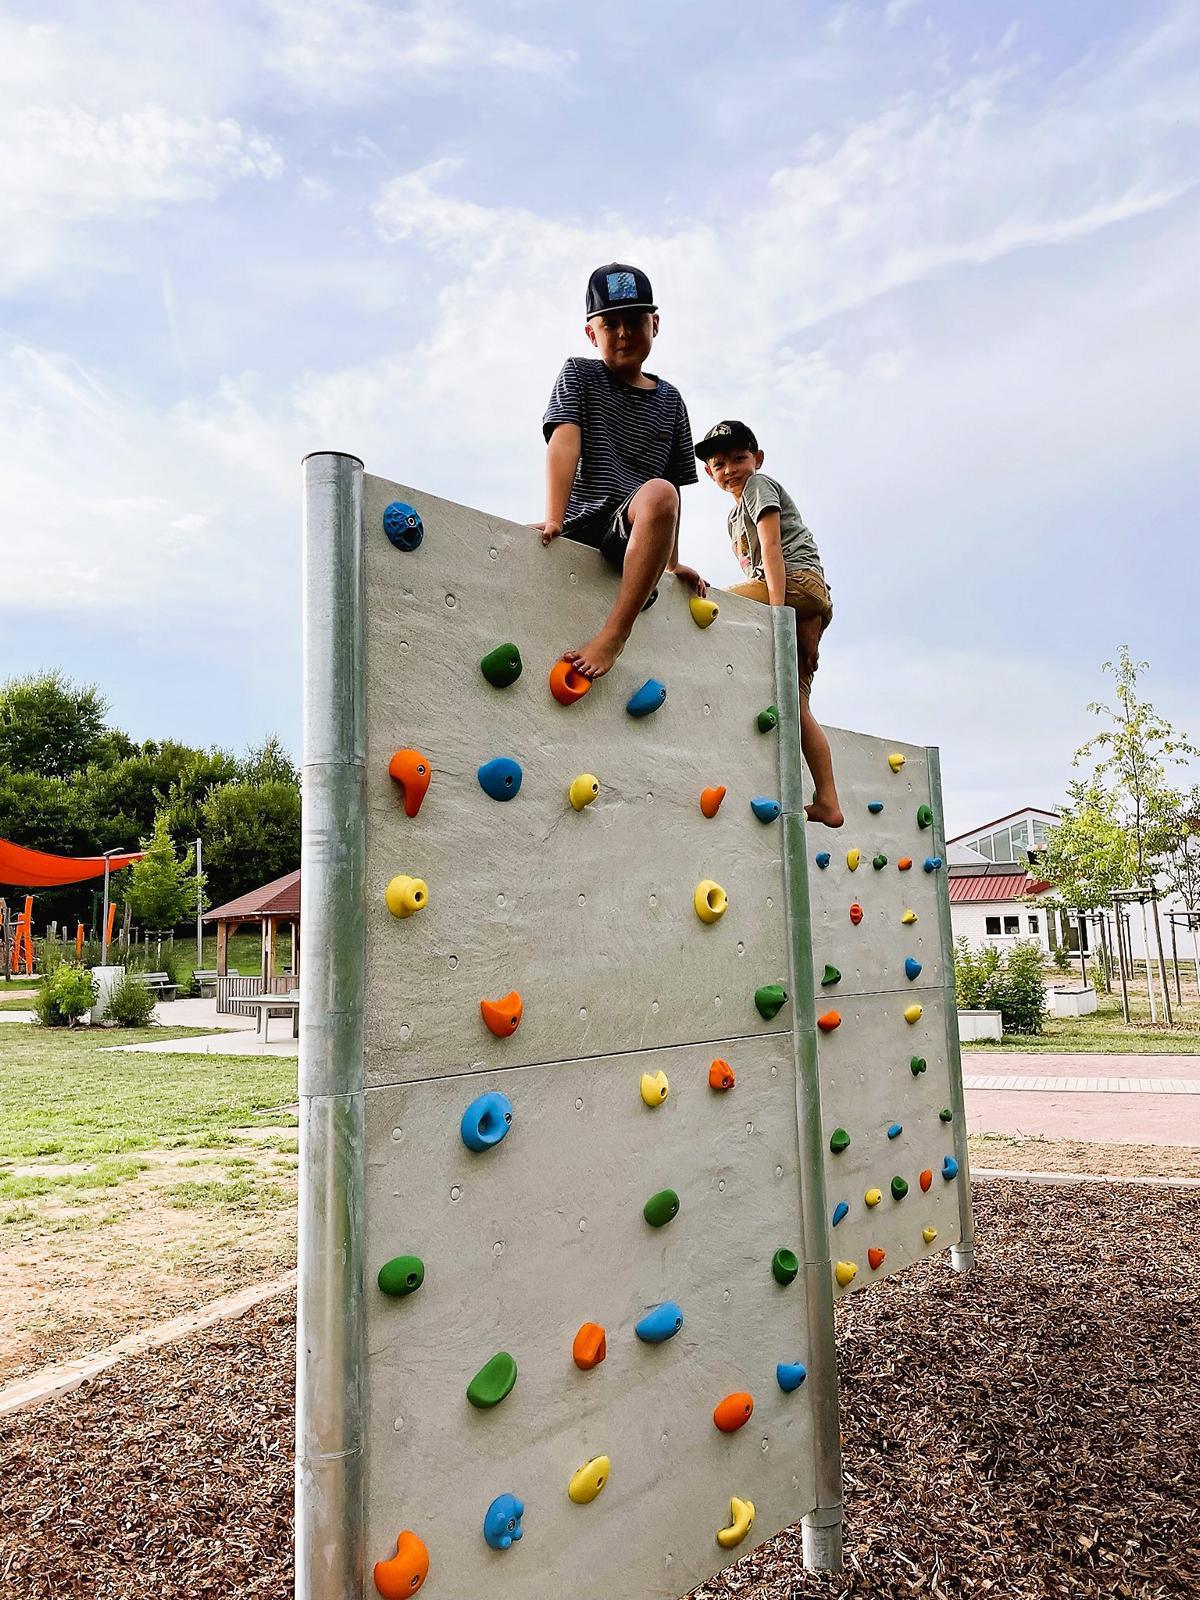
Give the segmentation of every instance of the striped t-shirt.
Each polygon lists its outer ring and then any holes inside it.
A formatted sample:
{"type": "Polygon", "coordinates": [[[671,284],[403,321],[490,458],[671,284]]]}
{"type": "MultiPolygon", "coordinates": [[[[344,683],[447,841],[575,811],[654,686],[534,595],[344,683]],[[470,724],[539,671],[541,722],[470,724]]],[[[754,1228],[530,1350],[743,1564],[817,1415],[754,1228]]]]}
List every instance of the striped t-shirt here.
{"type": "Polygon", "coordinates": [[[581,429],[581,456],[564,519],[564,535],[577,538],[600,534],[615,512],[644,482],[663,477],[678,488],[698,481],[689,418],[680,391],[659,377],[655,389],[636,389],[612,374],[601,359],[570,357],[560,373],[542,422],[547,442],[558,425],[571,422],[581,429]]]}

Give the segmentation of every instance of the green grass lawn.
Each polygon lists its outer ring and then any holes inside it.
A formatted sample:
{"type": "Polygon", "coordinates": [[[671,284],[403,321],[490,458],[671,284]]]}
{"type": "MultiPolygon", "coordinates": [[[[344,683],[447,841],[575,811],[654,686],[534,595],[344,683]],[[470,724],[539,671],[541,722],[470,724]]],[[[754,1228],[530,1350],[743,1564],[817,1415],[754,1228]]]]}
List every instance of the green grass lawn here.
{"type": "Polygon", "coordinates": [[[1047,1018],[1041,1035],[1006,1035],[1000,1043],[973,1041],[963,1046],[964,1055],[1012,1052],[1135,1054],[1200,1054],[1200,1001],[1186,991],[1183,1007],[1178,1006],[1172,993],[1177,1025],[1171,1029],[1151,1023],[1144,983],[1131,998],[1132,1025],[1124,1024],[1120,995],[1099,994],[1097,1013],[1078,1019],[1047,1018]]]}

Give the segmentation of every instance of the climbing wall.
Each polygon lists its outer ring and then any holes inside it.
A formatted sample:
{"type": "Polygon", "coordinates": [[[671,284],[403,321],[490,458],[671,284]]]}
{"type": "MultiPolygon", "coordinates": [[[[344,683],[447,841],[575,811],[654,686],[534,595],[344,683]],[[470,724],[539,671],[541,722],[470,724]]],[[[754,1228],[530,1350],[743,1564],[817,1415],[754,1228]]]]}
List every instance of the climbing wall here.
{"type": "Polygon", "coordinates": [[[533,532],[368,476],[364,485],[368,813],[366,874],[367,1592],[408,1593],[428,1554],[427,1595],[532,1600],[675,1597],[814,1507],[812,1391],[800,1370],[808,1363],[794,1005],[770,991],[788,984],[778,731],[755,713],[778,700],[768,610],[722,597],[718,621],[700,627],[679,584],[668,578],[615,670],[572,705],[552,697],[547,673],[564,648],[589,637],[613,598],[615,579],[593,552],[562,540],[545,550],[533,532]],[[398,545],[383,534],[390,507],[411,504],[421,514],[422,540],[393,509],[398,545]],[[701,791],[726,788],[714,815],[702,814],[701,791]],[[523,671],[506,685],[505,659],[515,643],[523,671]],[[649,714],[630,715],[629,699],[653,679],[644,696],[649,714]]]}

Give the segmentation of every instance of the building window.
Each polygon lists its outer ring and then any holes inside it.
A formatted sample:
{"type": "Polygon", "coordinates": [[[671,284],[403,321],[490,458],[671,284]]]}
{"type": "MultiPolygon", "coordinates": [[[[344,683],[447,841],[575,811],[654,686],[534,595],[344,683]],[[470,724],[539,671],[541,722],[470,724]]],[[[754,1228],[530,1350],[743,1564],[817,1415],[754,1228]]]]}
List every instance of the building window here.
{"type": "Polygon", "coordinates": [[[1019,923],[1019,915],[1004,916],[1004,931],[1005,935],[1015,936],[1019,934],[1020,930],[1019,923]]]}
{"type": "Polygon", "coordinates": [[[1039,923],[1039,917],[1035,914],[1028,915],[1028,930],[1030,934],[1036,935],[1040,932],[1039,923]]]}
{"type": "Polygon", "coordinates": [[[987,916],[985,919],[985,931],[988,936],[999,936],[1001,932],[1001,921],[999,916],[987,916]]]}

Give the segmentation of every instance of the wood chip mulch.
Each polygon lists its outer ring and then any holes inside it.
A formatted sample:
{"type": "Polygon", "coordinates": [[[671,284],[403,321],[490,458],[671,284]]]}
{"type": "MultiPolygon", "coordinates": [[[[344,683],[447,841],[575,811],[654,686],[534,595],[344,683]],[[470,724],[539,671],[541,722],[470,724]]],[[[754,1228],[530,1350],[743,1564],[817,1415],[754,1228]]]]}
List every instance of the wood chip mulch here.
{"type": "MultiPolygon", "coordinates": [[[[846,1569],[837,1577],[802,1572],[799,1530],[785,1533],[694,1593],[693,1600],[829,1600],[842,1596],[1086,1600],[1162,1600],[1200,1596],[1200,1274],[1197,1270],[1200,1193],[1119,1186],[1046,1186],[993,1182],[977,1185],[978,1271],[966,1278],[950,1277],[943,1257],[846,1301],[840,1309],[846,1497],[846,1569]]],[[[270,1302],[234,1322],[110,1370],[78,1393],[0,1421],[0,1593],[15,1600],[264,1600],[291,1593],[293,1299],[270,1302]]]]}

